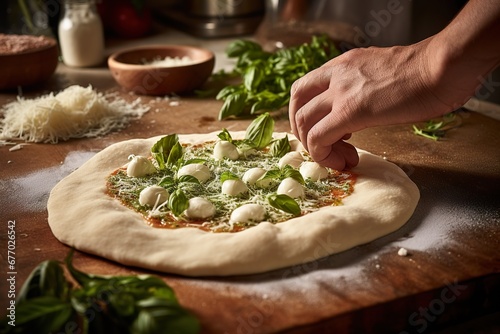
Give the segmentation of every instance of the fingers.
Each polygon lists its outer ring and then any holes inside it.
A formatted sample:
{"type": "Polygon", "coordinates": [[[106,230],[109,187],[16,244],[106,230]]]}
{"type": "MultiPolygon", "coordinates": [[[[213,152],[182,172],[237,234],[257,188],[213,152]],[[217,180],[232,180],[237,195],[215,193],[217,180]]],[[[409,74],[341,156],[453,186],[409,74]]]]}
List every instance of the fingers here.
{"type": "Polygon", "coordinates": [[[310,72],[292,84],[291,95],[289,106],[289,114],[292,133],[298,137],[296,115],[299,110],[312,99],[323,92],[328,89],[330,81],[330,69],[324,66],[310,72]]]}
{"type": "Polygon", "coordinates": [[[321,159],[317,159],[312,156],[315,161],[324,166],[337,170],[341,170],[353,168],[357,165],[359,161],[359,157],[357,151],[354,146],[350,144],[343,141],[339,141],[329,146],[321,147],[316,148],[314,152],[319,154],[325,158],[321,159]]]}
{"type": "MultiPolygon", "coordinates": [[[[305,105],[300,108],[294,115],[295,135],[301,142],[306,150],[309,150],[307,139],[310,131],[316,124],[321,123],[324,118],[331,112],[332,105],[328,91],[326,91],[314,97],[305,105]]],[[[332,143],[341,138],[346,133],[343,133],[335,138],[330,138],[332,143]]]]}

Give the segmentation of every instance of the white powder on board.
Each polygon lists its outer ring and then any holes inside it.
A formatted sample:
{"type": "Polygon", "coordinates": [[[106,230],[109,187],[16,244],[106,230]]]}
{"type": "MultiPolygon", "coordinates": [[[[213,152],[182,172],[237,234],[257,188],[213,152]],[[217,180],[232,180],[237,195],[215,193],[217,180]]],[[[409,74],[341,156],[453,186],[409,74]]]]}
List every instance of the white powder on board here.
{"type": "Polygon", "coordinates": [[[46,210],[47,202],[51,189],[63,178],[68,175],[97,153],[95,152],[81,151],[75,151],[69,153],[66,157],[64,162],[56,166],[42,169],[19,178],[15,178],[7,180],[0,180],[0,189],[10,189],[8,200],[8,207],[14,207],[23,208],[23,211],[32,212],[37,212],[46,210]]]}

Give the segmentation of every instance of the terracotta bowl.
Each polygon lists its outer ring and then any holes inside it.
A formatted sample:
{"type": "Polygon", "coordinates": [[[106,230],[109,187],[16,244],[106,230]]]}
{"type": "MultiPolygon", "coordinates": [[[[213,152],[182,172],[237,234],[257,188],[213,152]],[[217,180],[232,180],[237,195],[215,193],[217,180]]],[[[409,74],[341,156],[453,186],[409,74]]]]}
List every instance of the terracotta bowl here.
{"type": "Polygon", "coordinates": [[[187,93],[201,86],[209,77],[212,73],[215,62],[215,58],[214,53],[206,49],[196,47],[180,45],[151,45],[122,51],[112,54],[108,59],[108,65],[114,78],[121,87],[138,94],[149,95],[163,95],[171,93],[187,93]],[[183,63],[175,65],[152,65],[151,62],[156,59],[165,59],[182,58],[189,57],[189,63],[183,63]]]}
{"type": "Polygon", "coordinates": [[[29,42],[32,40],[43,38],[45,43],[38,43],[43,45],[38,46],[34,44],[25,48],[19,48],[13,52],[0,50],[0,90],[11,89],[15,88],[19,86],[26,87],[37,85],[47,80],[53,75],[58,63],[59,52],[57,42],[55,39],[48,37],[41,37],[22,35],[1,35],[2,43],[11,43],[16,44],[16,38],[22,38],[23,42],[29,42]]]}

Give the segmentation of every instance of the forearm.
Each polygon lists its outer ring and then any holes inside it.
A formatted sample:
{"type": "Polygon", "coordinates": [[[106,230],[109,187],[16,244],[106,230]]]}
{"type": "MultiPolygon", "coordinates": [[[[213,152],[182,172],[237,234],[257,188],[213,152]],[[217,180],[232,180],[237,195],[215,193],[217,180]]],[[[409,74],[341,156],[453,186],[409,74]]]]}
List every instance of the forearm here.
{"type": "MultiPolygon", "coordinates": [[[[444,91],[436,93],[442,96],[449,96],[450,92],[446,92],[446,84],[455,89],[463,90],[462,94],[466,100],[474,91],[483,81],[483,77],[500,64],[500,0],[470,0],[464,8],[450,24],[438,34],[432,37],[428,47],[429,52],[428,63],[430,76],[429,80],[444,91]]],[[[464,101],[453,101],[453,107],[459,107],[464,101]]],[[[451,92],[451,96],[456,95],[451,92]]]]}

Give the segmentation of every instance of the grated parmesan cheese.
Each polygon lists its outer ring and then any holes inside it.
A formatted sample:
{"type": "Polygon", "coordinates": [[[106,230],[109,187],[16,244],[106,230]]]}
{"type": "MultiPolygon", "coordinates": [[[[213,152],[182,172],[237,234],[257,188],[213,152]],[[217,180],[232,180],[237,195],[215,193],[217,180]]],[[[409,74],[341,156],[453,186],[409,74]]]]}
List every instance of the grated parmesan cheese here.
{"type": "Polygon", "coordinates": [[[139,98],[130,104],[116,95],[96,92],[91,86],[85,87],[75,85],[69,87],[57,94],[52,93],[33,99],[25,99],[21,97],[3,107],[4,118],[0,122],[0,137],[4,139],[20,139],[30,142],[56,143],[61,140],[67,140],[71,138],[96,137],[104,135],[112,131],[124,128],[130,120],[139,118],[148,111],[149,107],[141,106],[139,98]]]}
{"type": "Polygon", "coordinates": [[[166,58],[157,57],[150,61],[144,60],[143,59],[143,64],[146,65],[156,66],[161,67],[172,67],[189,65],[194,63],[194,62],[191,58],[187,56],[182,56],[184,57],[164,57],[166,58]]]}

